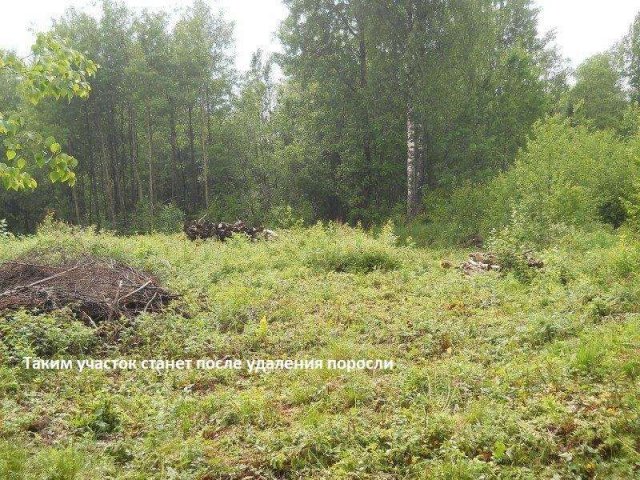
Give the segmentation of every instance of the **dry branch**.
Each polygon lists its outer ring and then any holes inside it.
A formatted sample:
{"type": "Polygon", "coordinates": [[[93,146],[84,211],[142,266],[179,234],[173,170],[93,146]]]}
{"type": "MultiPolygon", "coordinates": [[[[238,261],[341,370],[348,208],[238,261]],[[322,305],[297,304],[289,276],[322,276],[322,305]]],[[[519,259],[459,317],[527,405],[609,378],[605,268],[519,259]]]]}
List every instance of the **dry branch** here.
{"type": "Polygon", "coordinates": [[[90,257],[80,261],[70,262],[56,266],[43,264],[19,262],[7,262],[0,265],[0,312],[22,308],[45,312],[68,307],[89,324],[121,316],[131,317],[145,311],[156,312],[165,307],[175,296],[159,285],[158,281],[151,275],[114,261],[109,262],[90,257]],[[119,295],[124,288],[130,292],[123,296],[119,295]]]}

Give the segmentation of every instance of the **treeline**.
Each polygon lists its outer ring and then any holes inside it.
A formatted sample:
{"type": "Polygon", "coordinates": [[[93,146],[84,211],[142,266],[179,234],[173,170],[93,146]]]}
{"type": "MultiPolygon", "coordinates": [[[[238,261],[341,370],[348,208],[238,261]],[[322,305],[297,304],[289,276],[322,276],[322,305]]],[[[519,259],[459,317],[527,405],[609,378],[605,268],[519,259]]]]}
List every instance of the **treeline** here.
{"type": "MultiPolygon", "coordinates": [[[[12,231],[31,231],[49,208],[65,220],[128,232],[175,229],[183,218],[207,215],[213,219],[231,220],[240,217],[256,222],[331,219],[372,225],[392,216],[431,221],[441,202],[467,187],[482,183],[510,168],[537,120],[554,113],[590,129],[607,129],[626,136],[636,133],[638,112],[633,102],[640,99],[640,21],[636,21],[628,37],[610,52],[588,60],[577,70],[575,86],[569,87],[567,62],[556,52],[551,35],[540,35],[537,10],[531,0],[284,0],[290,11],[279,32],[284,52],[270,59],[257,52],[247,73],[234,71],[232,25],[201,0],[178,15],[131,11],[122,3],[104,0],[99,19],[73,9],[54,22],[53,31],[100,65],[88,100],[42,104],[29,111],[42,130],[64,140],[64,148],[79,160],[75,188],[41,182],[33,193],[2,192],[0,218],[6,217],[12,231]]],[[[19,105],[9,81],[0,83],[0,100],[17,110],[31,107],[19,105]]]]}
{"type": "Polygon", "coordinates": [[[220,120],[225,120],[230,109],[231,93],[234,83],[231,52],[232,27],[207,7],[205,2],[196,2],[174,24],[168,14],[146,12],[136,15],[120,3],[104,1],[99,20],[77,10],[71,10],[53,24],[53,31],[101,66],[92,83],[92,92],[88,101],[73,101],[68,105],[52,102],[32,113],[43,127],[65,140],[65,148],[78,159],[77,183],[74,188],[48,186],[27,194],[12,195],[6,200],[10,218],[23,217],[24,229],[30,229],[44,208],[54,209],[58,215],[70,221],[126,230],[139,221],[141,229],[152,228],[153,219],[170,205],[190,213],[208,204],[211,198],[208,155],[213,154],[213,138],[220,120]]]}

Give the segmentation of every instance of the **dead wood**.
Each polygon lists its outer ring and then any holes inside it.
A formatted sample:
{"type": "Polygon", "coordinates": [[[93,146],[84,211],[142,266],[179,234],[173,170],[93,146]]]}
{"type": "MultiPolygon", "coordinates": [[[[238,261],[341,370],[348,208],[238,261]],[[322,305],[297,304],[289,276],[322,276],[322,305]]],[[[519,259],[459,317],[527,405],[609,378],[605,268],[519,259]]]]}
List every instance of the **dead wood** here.
{"type": "MultiPolygon", "coordinates": [[[[459,268],[465,275],[472,275],[478,273],[492,271],[502,271],[504,267],[499,260],[498,256],[490,252],[476,252],[470,254],[468,260],[461,264],[459,268]]],[[[533,268],[544,268],[544,263],[542,260],[535,258],[531,252],[524,252],[523,257],[528,267],[533,268]]]]}
{"type": "Polygon", "coordinates": [[[184,231],[188,238],[193,241],[197,239],[207,239],[214,238],[223,241],[231,237],[235,234],[244,234],[252,240],[267,239],[277,236],[274,232],[261,226],[253,227],[247,226],[244,221],[239,220],[232,224],[223,222],[215,223],[201,219],[196,221],[189,221],[184,224],[184,231]]]}
{"type": "Polygon", "coordinates": [[[0,311],[24,309],[46,312],[68,307],[81,319],[94,326],[98,322],[123,316],[132,317],[143,312],[158,312],[176,297],[158,283],[157,279],[148,274],[121,263],[89,257],[80,260],[70,261],[55,266],[42,263],[10,261],[0,265],[0,311]]]}

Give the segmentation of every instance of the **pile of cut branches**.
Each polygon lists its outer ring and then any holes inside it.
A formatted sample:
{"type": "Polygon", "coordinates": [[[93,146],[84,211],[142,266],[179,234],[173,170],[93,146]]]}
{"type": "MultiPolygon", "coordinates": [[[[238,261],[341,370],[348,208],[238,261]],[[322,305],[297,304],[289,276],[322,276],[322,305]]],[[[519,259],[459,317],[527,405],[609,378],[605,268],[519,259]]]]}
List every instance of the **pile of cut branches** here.
{"type": "Polygon", "coordinates": [[[223,222],[219,223],[214,223],[202,219],[195,221],[189,221],[184,224],[184,232],[190,240],[215,238],[224,242],[227,238],[231,238],[235,234],[244,234],[252,240],[257,240],[261,238],[268,239],[274,237],[276,233],[261,226],[255,227],[249,227],[243,221],[239,220],[232,224],[223,222]]]}
{"type": "Polygon", "coordinates": [[[68,307],[82,319],[91,324],[124,316],[131,317],[144,312],[157,312],[163,309],[175,296],[159,285],[158,281],[150,275],[118,262],[88,257],[54,266],[38,263],[11,261],[0,265],[0,312],[24,308],[41,312],[46,312],[68,307]]]}

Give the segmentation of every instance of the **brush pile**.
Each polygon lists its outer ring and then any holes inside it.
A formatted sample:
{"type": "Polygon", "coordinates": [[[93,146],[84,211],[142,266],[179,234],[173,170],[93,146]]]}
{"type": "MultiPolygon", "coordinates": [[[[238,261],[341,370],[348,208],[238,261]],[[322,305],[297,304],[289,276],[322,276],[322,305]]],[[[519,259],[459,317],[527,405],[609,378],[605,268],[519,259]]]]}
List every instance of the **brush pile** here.
{"type": "Polygon", "coordinates": [[[239,220],[232,224],[222,222],[218,223],[209,222],[201,219],[197,221],[189,221],[184,224],[184,232],[190,240],[215,238],[224,242],[227,238],[231,238],[235,234],[244,234],[252,240],[264,239],[268,239],[276,236],[274,232],[265,228],[260,226],[256,227],[249,227],[243,221],[239,220]]]}
{"type": "Polygon", "coordinates": [[[0,312],[7,310],[26,309],[42,312],[47,312],[68,307],[81,319],[92,325],[124,316],[129,318],[144,312],[158,312],[176,297],[159,285],[154,277],[118,262],[102,260],[90,257],[53,266],[43,264],[12,261],[0,265],[0,312]]]}

